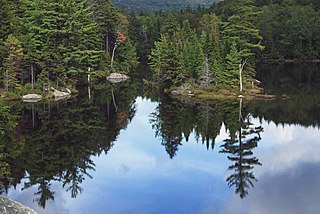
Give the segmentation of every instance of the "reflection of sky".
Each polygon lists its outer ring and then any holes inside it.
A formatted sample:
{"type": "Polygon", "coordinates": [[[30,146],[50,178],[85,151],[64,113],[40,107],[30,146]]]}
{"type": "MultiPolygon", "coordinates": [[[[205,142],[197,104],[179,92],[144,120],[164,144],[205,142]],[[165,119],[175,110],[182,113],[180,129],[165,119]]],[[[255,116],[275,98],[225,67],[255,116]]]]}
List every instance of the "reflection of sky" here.
{"type": "Polygon", "coordinates": [[[263,166],[257,166],[254,170],[256,176],[259,181],[255,184],[255,188],[250,190],[247,198],[240,200],[239,196],[234,194],[234,188],[229,189],[225,181],[227,169],[230,164],[225,155],[217,153],[221,142],[227,135],[222,131],[216,142],[215,151],[207,150],[201,142],[197,143],[193,136],[179,148],[177,155],[171,160],[149,124],[149,115],[157,107],[154,103],[138,98],[138,110],[132,122],[126,130],[122,130],[118,140],[108,154],[93,158],[96,165],[96,171],[91,172],[93,179],[87,178],[82,184],[84,192],[75,199],[70,199],[70,192],[66,192],[59,183],[53,183],[51,189],[55,191],[55,200],[47,202],[47,209],[44,211],[37,207],[37,204],[32,202],[36,188],[20,191],[21,187],[16,190],[9,190],[9,196],[43,213],[140,213],[263,213],[317,213],[320,207],[317,201],[320,190],[320,173],[318,169],[320,165],[320,131],[316,128],[305,128],[298,126],[281,126],[277,127],[272,123],[268,124],[263,121],[264,130],[259,147],[254,149],[254,153],[259,159],[263,166]]]}

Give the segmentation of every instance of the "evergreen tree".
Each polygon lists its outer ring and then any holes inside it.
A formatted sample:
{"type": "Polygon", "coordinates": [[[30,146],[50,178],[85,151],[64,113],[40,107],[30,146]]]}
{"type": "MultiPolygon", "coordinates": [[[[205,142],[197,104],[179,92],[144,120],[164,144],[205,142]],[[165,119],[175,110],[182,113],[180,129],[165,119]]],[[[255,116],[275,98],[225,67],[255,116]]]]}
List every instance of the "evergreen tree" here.
{"type": "Polygon", "coordinates": [[[192,30],[188,21],[185,21],[181,30],[182,45],[181,54],[182,59],[183,67],[182,71],[185,73],[185,77],[187,78],[191,78],[195,80],[199,79],[199,75],[203,73],[204,68],[203,63],[205,58],[199,41],[196,33],[193,29],[192,30]]]}
{"type": "Polygon", "coordinates": [[[128,73],[133,70],[132,69],[136,68],[138,64],[138,60],[135,45],[134,47],[130,39],[125,40],[123,43],[118,49],[117,59],[119,60],[119,64],[120,70],[126,73],[128,73]]]}
{"type": "Polygon", "coordinates": [[[18,79],[22,79],[21,76],[21,62],[23,55],[22,49],[19,40],[11,35],[10,34],[8,38],[5,42],[6,54],[7,55],[4,61],[4,67],[3,82],[6,91],[13,91],[19,88],[20,86],[18,79]]]}
{"type": "MultiPolygon", "coordinates": [[[[228,70],[239,70],[239,77],[242,77],[242,72],[248,60],[248,58],[254,56],[257,50],[261,50],[264,48],[261,44],[262,38],[259,33],[259,29],[254,25],[253,20],[259,13],[256,8],[254,4],[254,0],[236,0],[234,3],[233,14],[228,19],[228,20],[224,26],[223,32],[229,46],[233,48],[234,43],[240,57],[239,60],[238,65],[234,65],[234,68],[228,70]]],[[[252,77],[252,73],[253,69],[252,65],[247,64],[246,71],[246,76],[252,77]]],[[[241,86],[243,81],[240,81],[240,91],[242,90],[241,86]]]]}
{"type": "Polygon", "coordinates": [[[54,75],[57,77],[69,76],[77,76],[86,72],[89,67],[96,69],[102,56],[98,46],[101,44],[98,33],[98,27],[95,21],[92,19],[93,13],[89,5],[88,0],[67,0],[55,1],[51,0],[47,1],[41,0],[32,1],[28,0],[23,0],[24,14],[25,23],[24,24],[24,31],[26,36],[23,37],[25,41],[24,46],[28,48],[27,55],[27,62],[34,63],[40,72],[39,79],[42,79],[42,82],[48,82],[50,77],[54,75]]]}
{"type": "Polygon", "coordinates": [[[235,86],[239,85],[237,84],[239,81],[239,62],[241,61],[241,57],[239,52],[237,48],[235,43],[231,45],[230,52],[226,57],[226,71],[223,76],[221,76],[220,82],[225,85],[235,86]]]}
{"type": "Polygon", "coordinates": [[[97,24],[99,29],[99,33],[102,41],[104,42],[101,44],[103,48],[109,55],[111,52],[112,45],[116,38],[117,26],[119,25],[118,14],[119,12],[112,6],[112,2],[109,0],[89,0],[90,4],[92,5],[93,17],[97,24]]]}
{"type": "Polygon", "coordinates": [[[214,79],[216,83],[223,82],[223,78],[221,74],[222,70],[222,61],[223,63],[222,57],[223,53],[222,52],[222,47],[221,43],[222,41],[220,37],[219,26],[219,21],[217,16],[213,14],[206,14],[201,17],[200,24],[201,36],[201,40],[202,48],[206,58],[205,65],[206,69],[205,70],[206,74],[203,75],[211,77],[210,79],[214,79]]]}
{"type": "Polygon", "coordinates": [[[9,35],[16,35],[19,27],[19,17],[20,13],[19,9],[20,5],[19,1],[15,0],[0,0],[0,72],[3,72],[3,64],[6,53],[5,41],[7,40],[9,35]]]}
{"type": "Polygon", "coordinates": [[[150,57],[150,65],[154,72],[154,78],[160,85],[163,89],[167,89],[173,86],[179,86],[183,81],[184,77],[181,71],[181,58],[176,48],[176,44],[172,41],[170,41],[170,37],[162,35],[161,40],[155,43],[155,47],[152,51],[150,57]]]}

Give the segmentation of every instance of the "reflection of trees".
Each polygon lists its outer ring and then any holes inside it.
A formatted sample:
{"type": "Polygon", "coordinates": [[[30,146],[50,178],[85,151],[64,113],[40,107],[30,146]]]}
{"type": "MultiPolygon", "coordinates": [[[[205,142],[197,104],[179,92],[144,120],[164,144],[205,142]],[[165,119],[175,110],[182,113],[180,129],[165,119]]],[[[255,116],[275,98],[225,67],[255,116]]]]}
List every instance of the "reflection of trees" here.
{"type": "Polygon", "coordinates": [[[110,85],[96,86],[91,100],[87,99],[85,95],[80,94],[77,98],[57,103],[35,104],[34,106],[35,113],[31,105],[25,105],[21,107],[21,117],[19,121],[19,134],[25,143],[20,154],[16,155],[15,159],[9,159],[9,163],[11,167],[11,176],[16,178],[14,181],[8,182],[4,185],[3,189],[18,182],[25,177],[24,190],[36,185],[39,189],[35,194],[35,199],[41,207],[45,207],[47,200],[54,199],[54,193],[50,188],[53,181],[61,182],[64,188],[71,193],[71,197],[75,197],[83,191],[81,184],[86,177],[91,178],[90,171],[94,170],[95,166],[91,158],[94,155],[99,155],[104,152],[108,152],[122,129],[126,127],[133,117],[136,111],[135,101],[135,88],[120,84],[114,86],[113,91],[110,85]],[[116,100],[111,96],[113,92],[116,100]],[[112,101],[116,102],[117,109],[112,101]]]}
{"type": "Polygon", "coordinates": [[[318,95],[314,96],[307,96],[292,96],[288,99],[280,99],[269,101],[258,100],[251,103],[252,109],[252,115],[261,119],[263,119],[269,122],[273,121],[276,125],[281,124],[298,124],[306,127],[311,126],[320,126],[320,109],[319,107],[320,99],[318,95]]]}
{"type": "Polygon", "coordinates": [[[219,134],[223,123],[230,134],[230,138],[225,140],[220,152],[228,154],[228,159],[234,163],[228,169],[235,171],[226,179],[229,186],[236,186],[236,193],[240,194],[241,198],[245,197],[248,193],[247,189],[254,186],[252,182],[256,180],[252,170],[255,165],[261,165],[257,158],[252,156],[253,154],[252,150],[257,147],[257,143],[261,140],[260,133],[263,130],[262,127],[254,127],[250,122],[250,118],[248,114],[244,114],[242,99],[239,106],[238,100],[230,100],[207,102],[196,102],[174,99],[165,97],[161,99],[155,112],[151,114],[150,122],[155,130],[156,136],[160,137],[170,158],[173,158],[182,144],[183,137],[188,141],[190,134],[194,131],[196,140],[206,145],[207,149],[211,146],[212,150],[214,148],[215,140],[219,134]]]}
{"type": "Polygon", "coordinates": [[[273,64],[268,63],[264,64],[263,63],[257,66],[258,72],[257,70],[258,79],[263,79],[263,86],[266,91],[270,91],[274,94],[278,94],[282,95],[284,92],[290,95],[299,95],[299,98],[309,94],[317,95],[320,88],[319,82],[320,78],[319,69],[319,63],[289,63],[281,64],[277,63],[273,64]]]}
{"type": "Polygon", "coordinates": [[[238,121],[235,117],[235,121],[238,125],[238,132],[230,132],[230,138],[223,141],[225,142],[222,146],[222,150],[219,152],[228,154],[227,158],[234,163],[230,167],[229,165],[229,170],[235,171],[226,179],[229,186],[235,186],[236,190],[235,191],[242,198],[246,197],[248,193],[248,189],[254,186],[253,182],[257,181],[252,170],[255,165],[262,165],[257,158],[252,156],[253,154],[252,150],[259,145],[257,144],[261,139],[260,133],[264,129],[261,127],[251,127],[253,126],[248,115],[244,119],[242,113],[242,100],[240,100],[239,119],[238,121]]]}
{"type": "Polygon", "coordinates": [[[161,143],[165,148],[170,158],[173,158],[176,154],[183,138],[183,131],[186,131],[186,136],[190,134],[190,130],[185,130],[185,128],[181,122],[181,120],[186,120],[187,118],[182,117],[181,107],[181,103],[177,102],[173,100],[166,96],[166,101],[163,105],[160,103],[156,111],[157,112],[152,113],[150,121],[153,127],[156,131],[156,137],[161,137],[161,143]]]}
{"type": "Polygon", "coordinates": [[[12,182],[12,178],[8,177],[12,174],[10,172],[11,168],[8,160],[14,157],[8,153],[8,148],[7,150],[6,144],[10,142],[12,145],[16,145],[14,141],[14,130],[16,121],[15,117],[11,115],[10,108],[11,107],[6,106],[1,103],[0,104],[0,194],[1,194],[8,191],[8,185],[12,182]]]}
{"type": "Polygon", "coordinates": [[[186,100],[180,100],[167,97],[162,97],[155,112],[152,113],[150,121],[156,133],[156,136],[161,138],[161,144],[165,146],[167,152],[171,158],[173,158],[181,145],[184,137],[188,141],[190,135],[193,131],[195,134],[196,140],[201,142],[206,145],[207,149],[214,148],[215,140],[219,134],[223,123],[229,123],[229,116],[235,113],[234,108],[237,112],[237,102],[230,100],[219,102],[194,102],[186,100]]]}

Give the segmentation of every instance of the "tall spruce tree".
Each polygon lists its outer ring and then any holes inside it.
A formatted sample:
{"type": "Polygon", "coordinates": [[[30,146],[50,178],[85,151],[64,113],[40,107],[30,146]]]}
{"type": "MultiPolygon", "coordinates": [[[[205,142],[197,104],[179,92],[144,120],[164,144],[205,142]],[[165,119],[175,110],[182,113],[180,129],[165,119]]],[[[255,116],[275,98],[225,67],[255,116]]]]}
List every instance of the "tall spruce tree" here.
{"type": "MultiPolygon", "coordinates": [[[[227,73],[228,71],[239,70],[239,78],[241,79],[245,64],[246,66],[246,73],[245,77],[253,77],[253,72],[254,70],[252,62],[248,63],[248,59],[253,57],[257,53],[255,52],[261,50],[265,47],[261,45],[262,38],[259,33],[259,29],[254,25],[253,20],[259,13],[254,5],[255,0],[236,0],[232,9],[233,15],[230,16],[224,26],[223,32],[226,40],[227,40],[227,45],[231,47],[235,44],[236,48],[239,53],[239,60],[238,65],[231,69],[227,69],[227,73]]],[[[231,52],[227,57],[227,61],[230,60],[231,52]]],[[[239,80],[240,82],[240,91],[242,90],[241,86],[243,81],[239,80]]]]}
{"type": "Polygon", "coordinates": [[[5,41],[6,57],[4,60],[4,67],[3,82],[6,91],[14,91],[20,87],[20,85],[18,79],[22,80],[21,75],[22,74],[21,67],[21,62],[23,55],[22,49],[19,40],[11,35],[9,35],[7,40],[5,41]]]}
{"type": "Polygon", "coordinates": [[[204,68],[203,64],[205,60],[205,57],[200,43],[196,33],[195,30],[191,29],[190,25],[188,21],[184,21],[181,31],[181,37],[182,41],[181,54],[183,66],[182,72],[184,72],[186,78],[191,78],[195,80],[197,80],[199,77],[203,72],[204,68]]]}
{"type": "Polygon", "coordinates": [[[87,0],[60,0],[58,1],[48,0],[49,1],[39,0],[32,1],[28,0],[23,0],[24,12],[24,30],[25,34],[24,39],[25,41],[24,46],[27,50],[26,58],[27,62],[33,62],[40,72],[39,79],[42,79],[42,82],[47,82],[51,76],[59,77],[68,76],[77,76],[88,71],[88,68],[97,68],[101,59],[101,52],[99,48],[101,43],[98,32],[98,27],[96,23],[93,19],[93,13],[87,0]]]}
{"type": "Polygon", "coordinates": [[[181,54],[183,48],[183,44],[180,33],[180,27],[175,17],[172,16],[167,19],[166,25],[162,28],[162,32],[160,41],[156,42],[154,48],[151,53],[150,58],[150,65],[154,72],[154,77],[157,82],[161,85],[162,89],[168,89],[172,87],[180,86],[183,82],[185,78],[184,72],[182,71],[183,65],[181,54]]]}
{"type": "Polygon", "coordinates": [[[202,48],[206,58],[205,67],[205,73],[201,76],[210,77],[210,79],[214,79],[216,83],[223,83],[223,77],[221,73],[222,71],[222,64],[223,60],[222,55],[223,55],[222,51],[221,38],[219,30],[219,22],[218,17],[214,14],[206,14],[201,17],[200,24],[201,36],[201,40],[202,48]]]}

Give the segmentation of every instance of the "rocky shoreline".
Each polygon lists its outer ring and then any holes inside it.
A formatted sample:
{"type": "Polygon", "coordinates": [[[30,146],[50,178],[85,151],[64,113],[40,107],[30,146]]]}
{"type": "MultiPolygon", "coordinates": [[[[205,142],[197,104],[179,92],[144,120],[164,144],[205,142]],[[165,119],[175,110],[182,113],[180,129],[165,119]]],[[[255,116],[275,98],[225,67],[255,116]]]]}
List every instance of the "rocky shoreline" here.
{"type": "Polygon", "coordinates": [[[3,214],[34,214],[38,213],[36,212],[30,208],[26,207],[26,206],[19,203],[10,199],[0,195],[0,213],[3,214]]]}

